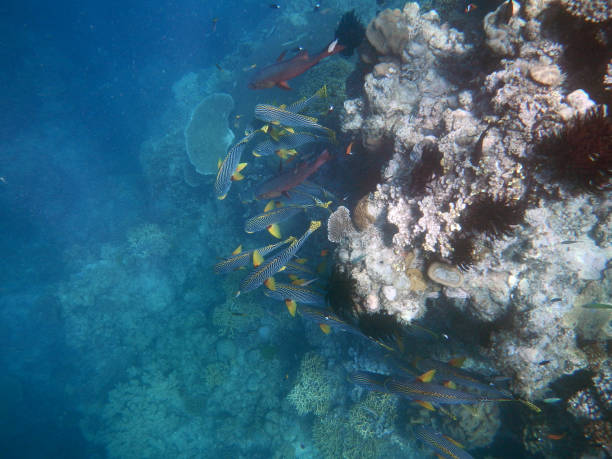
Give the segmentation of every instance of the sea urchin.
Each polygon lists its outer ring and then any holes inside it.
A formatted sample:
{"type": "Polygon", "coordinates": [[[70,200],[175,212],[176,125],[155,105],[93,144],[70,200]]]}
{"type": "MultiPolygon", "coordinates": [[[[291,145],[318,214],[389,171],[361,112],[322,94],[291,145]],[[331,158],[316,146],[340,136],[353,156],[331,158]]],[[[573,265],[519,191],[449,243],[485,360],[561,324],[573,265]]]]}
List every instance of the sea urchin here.
{"type": "Polygon", "coordinates": [[[535,148],[536,160],[540,170],[550,170],[550,179],[576,189],[591,192],[612,190],[612,119],[607,112],[606,106],[598,106],[583,115],[578,116],[568,122],[565,127],[543,138],[535,148]]]}

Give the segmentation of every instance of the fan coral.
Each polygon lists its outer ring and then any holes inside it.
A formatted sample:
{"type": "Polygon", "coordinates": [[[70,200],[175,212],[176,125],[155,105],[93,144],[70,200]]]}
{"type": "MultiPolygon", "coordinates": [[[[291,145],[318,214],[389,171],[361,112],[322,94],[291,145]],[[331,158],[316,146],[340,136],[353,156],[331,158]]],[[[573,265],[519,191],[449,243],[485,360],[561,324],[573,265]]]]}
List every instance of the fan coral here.
{"type": "Polygon", "coordinates": [[[328,240],[334,243],[338,243],[356,231],[352,223],[349,210],[345,206],[340,206],[329,216],[327,225],[328,233],[328,240]]]}
{"type": "Polygon", "coordinates": [[[547,168],[550,172],[552,180],[568,185],[576,189],[592,192],[610,190],[612,186],[611,182],[612,172],[612,119],[609,115],[605,106],[598,106],[572,119],[561,129],[544,138],[536,145],[535,150],[537,166],[541,169],[547,168]]]}
{"type": "Polygon", "coordinates": [[[605,22],[611,18],[610,11],[611,9],[609,0],[561,0],[561,3],[566,10],[571,14],[588,22],[597,23],[605,22]]]}
{"type": "Polygon", "coordinates": [[[492,238],[498,238],[510,235],[514,226],[521,224],[524,218],[525,210],[525,206],[523,202],[517,201],[513,201],[507,198],[494,197],[484,193],[479,195],[469,204],[460,218],[460,224],[464,231],[468,233],[479,234],[485,234],[492,238]]]}
{"type": "Polygon", "coordinates": [[[341,54],[345,56],[351,56],[356,48],[361,44],[365,36],[365,28],[356,14],[354,9],[345,13],[344,13],[335,32],[335,36],[338,40],[340,44],[344,45],[345,47],[341,54]]]}

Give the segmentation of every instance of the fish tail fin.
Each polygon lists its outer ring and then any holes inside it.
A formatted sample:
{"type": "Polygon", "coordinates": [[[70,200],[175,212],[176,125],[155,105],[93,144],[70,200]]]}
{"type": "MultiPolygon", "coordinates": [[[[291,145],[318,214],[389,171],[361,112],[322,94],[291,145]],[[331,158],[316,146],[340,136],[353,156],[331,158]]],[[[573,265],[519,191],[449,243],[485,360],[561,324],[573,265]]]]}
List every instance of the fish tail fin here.
{"type": "Polygon", "coordinates": [[[276,201],[272,200],[268,202],[264,208],[264,213],[268,212],[274,209],[275,207],[275,202],[276,201]]]}
{"type": "Polygon", "coordinates": [[[433,405],[430,402],[418,400],[415,400],[415,403],[426,409],[430,411],[435,411],[435,409],[433,405]]]}
{"type": "Polygon", "coordinates": [[[310,232],[314,232],[315,231],[319,228],[321,227],[321,221],[311,221],[310,223],[309,230],[310,232]]]}
{"type": "Polygon", "coordinates": [[[320,98],[327,98],[327,89],[326,85],[323,85],[316,93],[316,95],[320,98]]]}
{"type": "Polygon", "coordinates": [[[431,382],[437,370],[433,369],[431,370],[430,370],[417,377],[417,381],[418,380],[421,382],[431,382]]]}
{"type": "Polygon", "coordinates": [[[239,245],[232,253],[232,255],[239,255],[237,254],[241,253],[242,249],[242,245],[239,245]]]}
{"type": "Polygon", "coordinates": [[[319,324],[319,326],[321,330],[324,334],[329,334],[331,331],[331,327],[327,324],[319,324]]]}
{"type": "Polygon", "coordinates": [[[264,258],[259,251],[260,250],[254,250],[253,252],[252,259],[253,265],[254,267],[258,267],[263,263],[264,259],[264,258]]]}
{"type": "Polygon", "coordinates": [[[281,239],[282,237],[280,229],[277,223],[274,224],[270,225],[267,228],[268,232],[273,236],[278,239],[281,239]]]}
{"type": "Polygon", "coordinates": [[[264,285],[270,290],[276,290],[276,289],[275,279],[272,277],[269,278],[268,278],[264,281],[264,285]]]}

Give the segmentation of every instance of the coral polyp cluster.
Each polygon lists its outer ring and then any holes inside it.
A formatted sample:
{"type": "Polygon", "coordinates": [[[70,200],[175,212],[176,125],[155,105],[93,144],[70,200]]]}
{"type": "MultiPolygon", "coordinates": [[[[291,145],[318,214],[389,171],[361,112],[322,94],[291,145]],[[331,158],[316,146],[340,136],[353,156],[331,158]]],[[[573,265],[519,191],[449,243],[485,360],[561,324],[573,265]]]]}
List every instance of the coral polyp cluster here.
{"type": "Polygon", "coordinates": [[[535,147],[540,170],[549,170],[550,179],[570,187],[575,190],[582,190],[591,192],[608,191],[612,189],[612,119],[605,106],[598,106],[582,114],[580,114],[569,121],[561,128],[543,138],[535,147]]]}

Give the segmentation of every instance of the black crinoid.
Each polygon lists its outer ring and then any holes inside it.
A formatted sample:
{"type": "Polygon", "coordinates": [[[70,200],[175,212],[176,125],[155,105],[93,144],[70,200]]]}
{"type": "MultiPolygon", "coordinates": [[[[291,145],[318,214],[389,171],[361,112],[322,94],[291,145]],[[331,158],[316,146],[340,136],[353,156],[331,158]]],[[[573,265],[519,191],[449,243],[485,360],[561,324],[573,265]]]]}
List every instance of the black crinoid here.
{"type": "Polygon", "coordinates": [[[427,190],[427,186],[434,178],[443,174],[444,172],[441,162],[443,156],[434,142],[426,141],[415,146],[410,155],[410,159],[414,164],[410,172],[400,179],[405,192],[411,197],[418,197],[424,195],[427,190]]]}
{"type": "Polygon", "coordinates": [[[350,321],[354,317],[355,311],[355,304],[353,299],[355,294],[356,282],[350,275],[336,266],[332,272],[327,289],[326,300],[332,311],[342,318],[350,321]]]}
{"type": "Polygon", "coordinates": [[[565,186],[572,192],[585,191],[593,193],[612,190],[612,117],[607,112],[606,106],[598,106],[583,115],[578,116],[567,122],[563,128],[541,139],[534,148],[536,167],[540,172],[549,174],[549,179],[565,186]]]}
{"type": "Polygon", "coordinates": [[[344,13],[335,32],[335,38],[337,38],[339,43],[345,47],[341,52],[342,55],[347,56],[351,56],[356,48],[361,44],[365,36],[365,28],[356,14],[354,9],[351,11],[344,13]]]}
{"type": "Polygon", "coordinates": [[[476,261],[475,258],[475,244],[473,239],[462,234],[458,234],[451,240],[450,244],[452,248],[452,252],[449,257],[449,261],[458,268],[463,271],[467,271],[472,268],[476,261]]]}
{"type": "MultiPolygon", "coordinates": [[[[486,193],[481,193],[475,197],[463,212],[459,219],[463,234],[466,237],[470,235],[483,234],[491,238],[499,238],[510,235],[513,231],[515,227],[523,222],[526,208],[526,199],[520,200],[514,200],[507,197],[502,197],[492,196],[486,193]]],[[[467,246],[460,250],[466,251],[467,246]]]]}

